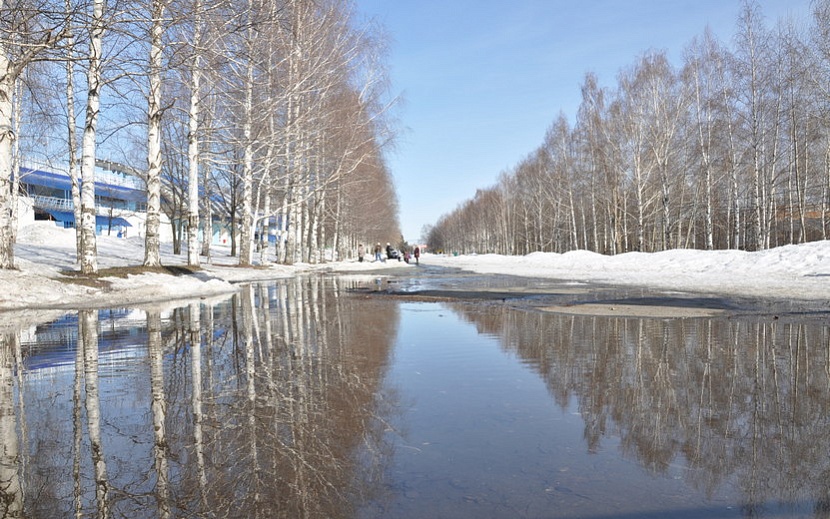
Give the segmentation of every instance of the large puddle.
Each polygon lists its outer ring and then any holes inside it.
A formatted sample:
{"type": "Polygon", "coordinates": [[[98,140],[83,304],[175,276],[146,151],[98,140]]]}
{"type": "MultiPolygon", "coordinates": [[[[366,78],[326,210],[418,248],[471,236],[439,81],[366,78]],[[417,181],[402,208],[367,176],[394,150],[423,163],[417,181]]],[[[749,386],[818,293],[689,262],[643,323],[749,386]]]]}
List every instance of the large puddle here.
{"type": "Polygon", "coordinates": [[[307,277],[247,288],[228,300],[196,301],[182,307],[76,311],[44,324],[5,325],[0,336],[0,438],[0,517],[48,517],[487,518],[830,517],[830,325],[821,319],[766,313],[622,315],[551,311],[550,301],[518,307],[500,300],[435,302],[375,296],[376,280],[307,277]]]}

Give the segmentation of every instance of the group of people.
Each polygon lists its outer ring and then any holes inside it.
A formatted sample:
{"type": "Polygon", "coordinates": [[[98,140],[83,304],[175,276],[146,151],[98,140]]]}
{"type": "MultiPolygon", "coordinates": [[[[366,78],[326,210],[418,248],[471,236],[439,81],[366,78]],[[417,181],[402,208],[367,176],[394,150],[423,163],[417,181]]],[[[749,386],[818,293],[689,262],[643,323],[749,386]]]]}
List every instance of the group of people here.
{"type": "MultiPolygon", "coordinates": [[[[404,256],[401,258],[400,253],[389,244],[391,243],[387,243],[385,248],[386,258],[383,257],[384,250],[381,246],[380,241],[373,247],[374,261],[379,261],[384,262],[388,259],[397,259],[399,262],[402,258],[407,264],[414,255],[417,266],[419,264],[420,252],[420,247],[416,245],[411,255],[408,250],[404,252],[404,256]]],[[[358,249],[358,261],[363,263],[365,254],[365,248],[363,244],[359,244],[358,249]]]]}

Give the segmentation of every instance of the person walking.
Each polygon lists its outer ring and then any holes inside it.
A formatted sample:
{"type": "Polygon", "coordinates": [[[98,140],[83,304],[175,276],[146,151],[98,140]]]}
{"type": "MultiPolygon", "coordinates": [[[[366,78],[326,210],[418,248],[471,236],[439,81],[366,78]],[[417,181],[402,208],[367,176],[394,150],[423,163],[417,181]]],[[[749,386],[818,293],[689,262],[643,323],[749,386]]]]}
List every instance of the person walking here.
{"type": "Polygon", "coordinates": [[[380,243],[378,242],[374,248],[374,261],[383,261],[382,254],[382,250],[383,250],[380,243]]]}
{"type": "Polygon", "coordinates": [[[417,245],[414,250],[414,256],[416,263],[416,265],[419,265],[420,249],[419,245],[418,247],[417,245]]]}
{"type": "Polygon", "coordinates": [[[358,257],[358,261],[363,263],[365,251],[363,244],[361,242],[358,247],[357,251],[358,257]]]}

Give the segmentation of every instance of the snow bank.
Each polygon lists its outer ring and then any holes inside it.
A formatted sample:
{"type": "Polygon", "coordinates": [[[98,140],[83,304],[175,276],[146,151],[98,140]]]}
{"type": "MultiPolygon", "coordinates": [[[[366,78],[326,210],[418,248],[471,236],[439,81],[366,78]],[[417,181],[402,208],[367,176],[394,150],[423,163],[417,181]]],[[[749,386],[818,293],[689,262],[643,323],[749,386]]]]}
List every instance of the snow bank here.
{"type": "Polygon", "coordinates": [[[756,297],[768,297],[807,300],[830,300],[830,240],[798,245],[790,245],[759,252],[727,251],[675,250],[653,253],[632,252],[613,256],[607,256],[585,251],[575,251],[562,254],[550,253],[534,253],[519,257],[494,255],[443,256],[429,255],[421,256],[422,263],[460,268],[480,273],[493,273],[618,285],[651,287],[660,289],[756,297]]]}

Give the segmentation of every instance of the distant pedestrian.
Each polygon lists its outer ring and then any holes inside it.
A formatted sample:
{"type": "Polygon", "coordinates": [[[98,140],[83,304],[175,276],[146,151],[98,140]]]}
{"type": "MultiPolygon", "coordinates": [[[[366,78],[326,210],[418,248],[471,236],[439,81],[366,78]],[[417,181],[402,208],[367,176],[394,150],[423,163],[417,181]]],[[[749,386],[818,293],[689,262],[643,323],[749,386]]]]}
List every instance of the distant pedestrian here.
{"type": "Polygon", "coordinates": [[[358,257],[358,261],[363,263],[365,251],[363,244],[361,242],[358,247],[357,251],[358,257]]]}
{"type": "Polygon", "coordinates": [[[419,245],[418,247],[417,245],[414,250],[414,255],[416,263],[416,265],[419,265],[420,249],[419,245]]]}
{"type": "Polygon", "coordinates": [[[374,261],[384,261],[382,256],[382,252],[383,250],[380,243],[378,242],[374,248],[374,261]]]}

